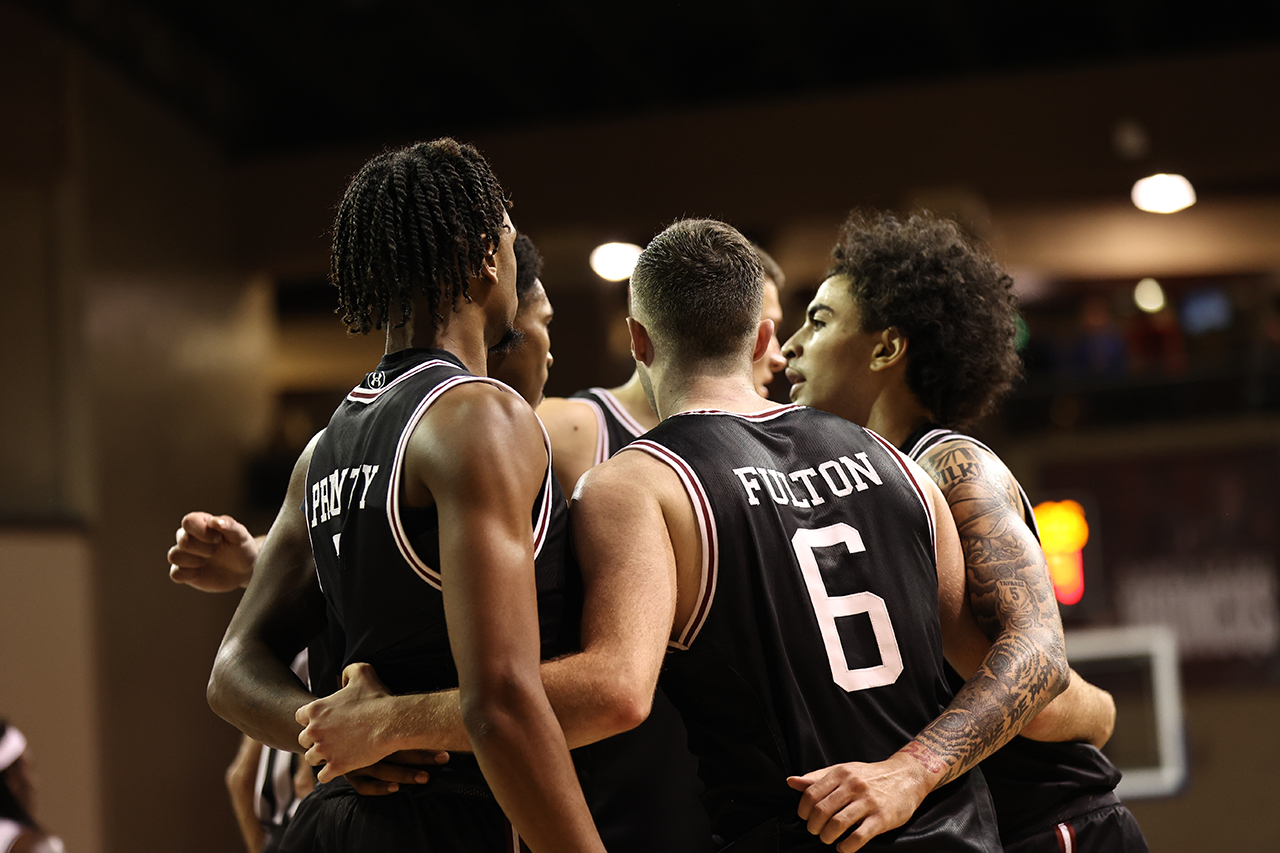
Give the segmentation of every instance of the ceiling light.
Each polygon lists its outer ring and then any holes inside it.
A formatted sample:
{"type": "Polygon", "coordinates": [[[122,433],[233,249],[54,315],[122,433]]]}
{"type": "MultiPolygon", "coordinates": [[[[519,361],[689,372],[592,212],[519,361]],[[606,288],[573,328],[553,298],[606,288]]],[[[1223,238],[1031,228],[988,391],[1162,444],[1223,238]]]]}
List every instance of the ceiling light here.
{"type": "Polygon", "coordinates": [[[589,261],[591,267],[600,277],[610,281],[621,281],[629,277],[642,250],[639,246],[629,243],[610,242],[600,245],[591,252],[589,261]]]}
{"type": "Polygon", "coordinates": [[[1138,308],[1147,313],[1155,313],[1164,308],[1166,301],[1164,290],[1155,278],[1144,278],[1137,283],[1133,295],[1134,301],[1138,308]]]}
{"type": "Polygon", "coordinates": [[[1144,211],[1156,213],[1173,213],[1184,209],[1194,204],[1196,200],[1195,192],[1190,182],[1181,175],[1160,173],[1138,180],[1133,186],[1131,197],[1135,206],[1144,211]]]}

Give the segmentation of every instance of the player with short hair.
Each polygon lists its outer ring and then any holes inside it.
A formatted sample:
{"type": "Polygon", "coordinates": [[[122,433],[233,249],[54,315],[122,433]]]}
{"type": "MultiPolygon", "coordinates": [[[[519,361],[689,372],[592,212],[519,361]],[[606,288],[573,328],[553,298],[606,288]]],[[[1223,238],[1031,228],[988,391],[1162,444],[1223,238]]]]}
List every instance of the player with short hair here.
{"type": "Polygon", "coordinates": [[[1030,853],[1070,850],[1145,851],[1147,847],[1135,820],[1112,792],[1121,775],[1097,748],[1109,738],[1116,713],[1110,696],[1073,674],[1067,691],[1036,717],[1035,710],[1060,669],[1061,625],[1030,502],[1010,472],[988,447],[957,430],[985,415],[1021,372],[1015,345],[1017,310],[1010,276],[954,222],[926,214],[903,216],[856,212],[845,222],[834,250],[831,270],[809,307],[805,325],[784,345],[793,401],[832,412],[874,430],[919,462],[946,496],[965,550],[969,599],[979,621],[1010,672],[1018,673],[1004,702],[1018,711],[1011,723],[1023,732],[981,764],[995,803],[1005,850],[1030,853]]]}
{"type": "Polygon", "coordinates": [[[296,465],[284,506],[262,547],[254,576],[223,641],[210,682],[209,701],[219,713],[267,745],[291,748],[299,732],[296,710],[313,699],[284,665],[303,640],[325,628],[339,633],[342,662],[369,661],[398,693],[458,686],[475,759],[455,756],[426,783],[375,799],[359,797],[342,779],[323,784],[303,803],[285,835],[281,850],[333,849],[505,849],[521,840],[534,850],[603,850],[587,811],[564,740],[538,674],[539,659],[571,649],[577,629],[577,578],[568,553],[564,500],[550,469],[550,446],[531,409],[517,394],[485,377],[488,351],[513,340],[516,309],[514,234],[499,183],[475,148],[445,138],[380,155],[366,164],[349,185],[336,217],[331,275],[339,291],[343,320],[354,333],[387,327],[387,356],[348,396],[296,465]]]}
{"type": "Polygon", "coordinates": [[[751,364],[769,345],[770,325],[759,320],[764,274],[746,239],[722,222],[697,220],[677,222],[648,244],[631,278],[629,327],[639,375],[662,424],[583,477],[575,494],[574,537],[587,579],[606,566],[636,612],[626,629],[637,652],[633,670],[655,678],[661,666],[663,685],[685,719],[707,789],[704,800],[720,843],[744,850],[856,849],[869,842],[901,849],[991,850],[997,843],[994,818],[979,775],[963,775],[1003,727],[1006,710],[982,703],[988,691],[980,684],[967,704],[951,704],[944,669],[943,648],[964,671],[976,668],[988,646],[965,609],[959,544],[941,496],[919,469],[886,443],[847,421],[814,410],[768,403],[755,392],[751,364]]]}
{"type": "MultiPolygon", "coordinates": [[[[582,473],[616,454],[623,447],[657,425],[658,420],[647,399],[637,373],[633,373],[623,385],[611,388],[593,387],[575,392],[566,398],[548,398],[539,408],[538,414],[546,425],[554,446],[556,471],[566,492],[571,494],[582,473]]],[[[759,395],[768,399],[770,385],[775,375],[786,367],[777,334],[783,319],[780,292],[785,283],[785,275],[774,259],[759,246],[752,246],[765,271],[764,293],[760,319],[771,321],[774,330],[766,353],[753,364],[753,381],[759,395]]]]}

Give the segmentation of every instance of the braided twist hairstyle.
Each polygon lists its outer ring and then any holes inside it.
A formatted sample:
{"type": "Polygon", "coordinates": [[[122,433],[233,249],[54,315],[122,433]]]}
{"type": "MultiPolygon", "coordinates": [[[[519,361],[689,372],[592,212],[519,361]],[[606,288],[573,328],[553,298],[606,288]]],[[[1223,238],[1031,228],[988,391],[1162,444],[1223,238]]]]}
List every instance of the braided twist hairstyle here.
{"type": "Polygon", "coordinates": [[[338,208],[333,231],[330,277],[339,292],[339,312],[350,333],[365,334],[390,322],[393,301],[399,307],[401,327],[412,313],[412,300],[419,295],[426,297],[432,331],[438,328],[444,308],[455,309],[460,298],[469,301],[468,282],[494,250],[502,232],[507,204],[500,184],[482,155],[471,145],[443,138],[380,154],[365,165],[351,181],[338,208]]]}

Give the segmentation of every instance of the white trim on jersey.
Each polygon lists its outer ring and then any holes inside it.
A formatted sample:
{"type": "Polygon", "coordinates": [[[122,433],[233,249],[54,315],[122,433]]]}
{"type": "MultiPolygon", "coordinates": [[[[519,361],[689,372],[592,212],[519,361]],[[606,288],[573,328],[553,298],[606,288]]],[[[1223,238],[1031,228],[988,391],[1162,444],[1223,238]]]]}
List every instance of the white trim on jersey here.
{"type": "Polygon", "coordinates": [[[927,450],[933,444],[942,442],[937,440],[949,436],[960,438],[964,436],[954,431],[943,428],[937,428],[931,430],[926,433],[910,448],[905,451],[908,456],[914,460],[918,460],[921,454],[927,450]]]}
{"type": "Polygon", "coordinates": [[[634,436],[638,437],[649,431],[633,417],[613,394],[605,388],[594,387],[587,390],[600,396],[604,403],[623,426],[634,436]]]}
{"type": "MultiPolygon", "coordinates": [[[[944,428],[936,428],[928,432],[906,451],[908,457],[917,462],[927,452],[938,446],[951,441],[960,440],[966,441],[988,453],[997,460],[1001,459],[989,446],[968,435],[944,428]]],[[[1022,486],[1015,478],[1016,483],[1027,514],[1026,523],[1038,540],[1040,536],[1032,502],[1022,486]]]]}
{"type": "Polygon", "coordinates": [[[568,398],[573,401],[582,403],[589,407],[596,419],[596,442],[592,465],[598,465],[609,458],[609,438],[606,417],[602,406],[593,399],[582,397],[568,398]]]}
{"type": "MultiPolygon", "coordinates": [[[[388,522],[396,545],[401,555],[420,577],[437,590],[442,589],[440,573],[428,565],[414,550],[400,517],[400,493],[399,488],[408,442],[414,430],[431,406],[447,391],[459,385],[474,382],[482,382],[518,395],[511,387],[495,379],[467,374],[460,374],[444,380],[432,389],[418,405],[407,421],[396,447],[386,501],[388,522]]],[[[552,488],[551,444],[546,430],[538,419],[548,456],[547,474],[544,480],[543,495],[537,521],[533,529],[535,558],[539,553],[545,540],[551,514],[552,488]]],[[[436,362],[455,367],[451,362],[436,362]]]]}
{"type": "Polygon", "coordinates": [[[929,530],[935,568],[937,564],[937,545],[936,520],[931,502],[927,498],[926,489],[921,482],[932,482],[920,467],[911,459],[900,451],[877,433],[869,429],[863,428],[865,432],[879,442],[890,454],[893,459],[898,462],[912,484],[926,514],[929,525],[929,530]]]}
{"type": "Polygon", "coordinates": [[[376,389],[366,389],[357,385],[347,396],[345,400],[363,404],[368,404],[373,402],[384,393],[417,373],[430,368],[442,366],[459,367],[453,362],[441,359],[431,359],[403,373],[386,386],[376,389]]]}
{"type": "Polygon", "coordinates": [[[797,404],[779,404],[779,405],[753,413],[739,413],[716,409],[706,409],[690,410],[677,413],[671,417],[702,415],[726,415],[756,422],[761,422],[773,419],[787,413],[804,407],[797,404]]]}
{"type": "Polygon", "coordinates": [[[687,624],[682,627],[676,639],[668,641],[669,647],[686,651],[696,638],[709,614],[714,597],[718,578],[718,535],[709,497],[693,469],[683,458],[665,446],[650,440],[641,439],[628,445],[624,450],[635,449],[645,452],[668,465],[676,472],[685,487],[693,507],[701,539],[702,560],[700,586],[693,612],[687,624]]]}
{"type": "Polygon", "coordinates": [[[1068,823],[1060,823],[1055,826],[1055,834],[1057,838],[1059,849],[1061,853],[1078,853],[1078,848],[1074,828],[1068,823]]]}
{"type": "MultiPolygon", "coordinates": [[[[535,411],[535,418],[538,423],[544,439],[544,445],[548,458],[547,472],[545,477],[541,504],[533,532],[534,540],[534,557],[539,556],[549,529],[554,496],[553,485],[554,472],[552,461],[552,446],[549,436],[541,419],[537,417],[535,411]]],[[[509,387],[499,383],[500,387],[509,387]]]]}

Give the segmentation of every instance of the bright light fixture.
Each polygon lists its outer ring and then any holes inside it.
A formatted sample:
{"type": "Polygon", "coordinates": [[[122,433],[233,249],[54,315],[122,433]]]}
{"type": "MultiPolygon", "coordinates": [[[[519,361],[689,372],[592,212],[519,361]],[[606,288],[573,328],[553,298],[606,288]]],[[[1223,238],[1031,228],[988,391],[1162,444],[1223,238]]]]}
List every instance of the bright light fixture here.
{"type": "Polygon", "coordinates": [[[1137,283],[1133,295],[1134,301],[1138,308],[1147,313],[1155,313],[1159,311],[1165,306],[1166,302],[1164,291],[1156,279],[1152,278],[1144,278],[1137,283]]]}
{"type": "Polygon", "coordinates": [[[1190,182],[1181,175],[1160,173],[1139,180],[1134,184],[1131,194],[1132,202],[1141,210],[1156,213],[1173,213],[1184,209],[1196,203],[1195,192],[1190,182]]]}
{"type": "Polygon", "coordinates": [[[610,242],[600,245],[591,252],[589,260],[591,268],[602,278],[611,281],[621,281],[629,277],[642,250],[640,246],[629,243],[610,242]]]}

